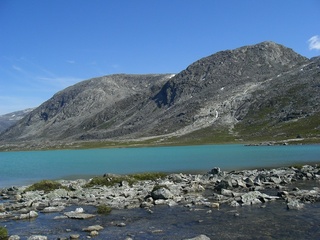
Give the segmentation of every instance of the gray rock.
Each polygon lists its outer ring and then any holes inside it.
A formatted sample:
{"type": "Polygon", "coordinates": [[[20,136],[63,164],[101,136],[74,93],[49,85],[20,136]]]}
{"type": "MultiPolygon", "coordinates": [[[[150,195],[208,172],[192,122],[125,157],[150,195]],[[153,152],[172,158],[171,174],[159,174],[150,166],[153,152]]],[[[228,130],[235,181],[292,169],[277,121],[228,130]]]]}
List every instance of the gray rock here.
{"type": "Polygon", "coordinates": [[[86,228],[84,228],[81,230],[88,232],[95,231],[99,231],[104,229],[102,226],[98,225],[92,225],[94,226],[90,226],[86,228]]]}
{"type": "Polygon", "coordinates": [[[29,239],[26,240],[47,240],[47,236],[38,235],[34,235],[27,238],[29,239]]]}
{"type": "Polygon", "coordinates": [[[298,200],[294,199],[288,199],[287,205],[287,209],[292,210],[299,210],[303,208],[304,206],[304,204],[299,202],[298,200]]]}
{"type": "Polygon", "coordinates": [[[249,205],[262,203],[259,199],[262,195],[262,193],[258,191],[251,191],[247,193],[246,193],[241,196],[242,205],[249,205]]]}
{"type": "Polygon", "coordinates": [[[22,219],[29,219],[38,217],[38,213],[34,211],[30,211],[29,213],[23,214],[19,214],[21,215],[17,218],[22,219]]]}
{"type": "Polygon", "coordinates": [[[276,184],[280,184],[282,181],[280,177],[271,177],[270,180],[276,184]]]}
{"type": "Polygon", "coordinates": [[[155,200],[164,199],[164,200],[168,199],[173,198],[173,194],[170,191],[170,190],[165,187],[162,187],[156,190],[151,193],[153,199],[155,200]]]}
{"type": "Polygon", "coordinates": [[[221,173],[221,169],[219,167],[214,167],[211,171],[207,172],[210,174],[215,175],[220,175],[221,173]]]}
{"type": "Polygon", "coordinates": [[[65,212],[64,215],[65,215],[69,218],[74,219],[87,219],[95,217],[96,216],[92,214],[80,213],[72,211],[70,212],[65,212]]]}
{"type": "Polygon", "coordinates": [[[231,190],[225,189],[221,189],[221,195],[228,196],[229,197],[233,197],[234,195],[233,191],[231,190]]]}
{"type": "Polygon", "coordinates": [[[205,235],[202,234],[193,238],[183,239],[186,240],[210,240],[210,238],[205,235]]]}
{"type": "Polygon", "coordinates": [[[63,206],[58,206],[56,207],[48,207],[44,208],[41,212],[45,213],[60,212],[64,210],[66,208],[63,206]]]}
{"type": "Polygon", "coordinates": [[[116,224],[117,227],[125,227],[127,225],[123,222],[116,224]]]}
{"type": "Polygon", "coordinates": [[[217,191],[221,191],[221,189],[232,189],[233,187],[231,179],[226,180],[224,179],[220,181],[215,188],[217,191]]]}
{"type": "Polygon", "coordinates": [[[79,239],[80,238],[80,234],[71,234],[70,237],[70,239],[79,239]]]}
{"type": "Polygon", "coordinates": [[[10,240],[20,240],[21,239],[19,235],[12,235],[7,239],[10,240]]]}
{"type": "Polygon", "coordinates": [[[99,232],[94,230],[95,231],[91,231],[90,234],[90,236],[94,237],[99,235],[99,232]]]}

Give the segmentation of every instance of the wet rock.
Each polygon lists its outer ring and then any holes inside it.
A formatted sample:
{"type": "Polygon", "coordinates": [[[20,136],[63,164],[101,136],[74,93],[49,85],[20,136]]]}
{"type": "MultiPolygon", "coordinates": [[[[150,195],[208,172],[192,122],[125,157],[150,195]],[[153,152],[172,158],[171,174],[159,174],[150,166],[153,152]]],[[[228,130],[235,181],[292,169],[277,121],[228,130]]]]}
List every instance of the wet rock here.
{"type": "Polygon", "coordinates": [[[70,237],[70,239],[79,239],[80,238],[80,234],[71,234],[70,237]]]}
{"type": "Polygon", "coordinates": [[[0,219],[10,218],[12,215],[11,213],[7,212],[0,212],[0,219]]]}
{"type": "Polygon", "coordinates": [[[63,206],[58,206],[56,207],[47,207],[45,208],[40,212],[47,213],[60,212],[64,210],[66,208],[63,206]]]}
{"type": "Polygon", "coordinates": [[[165,187],[162,187],[156,190],[151,193],[153,199],[157,200],[162,199],[166,200],[167,199],[173,198],[174,195],[170,192],[170,190],[165,187]]]}
{"type": "Polygon", "coordinates": [[[47,237],[46,236],[38,235],[32,235],[34,236],[30,236],[27,240],[47,240],[47,237]]]}
{"type": "Polygon", "coordinates": [[[95,231],[99,231],[104,229],[102,226],[98,225],[92,225],[94,226],[90,226],[86,228],[84,228],[81,230],[88,232],[95,231]]]}
{"type": "Polygon", "coordinates": [[[303,208],[304,206],[304,204],[299,202],[298,200],[294,199],[288,199],[287,204],[287,209],[290,210],[299,210],[303,208]]]}
{"type": "Polygon", "coordinates": [[[7,239],[10,240],[20,240],[21,239],[20,236],[16,235],[12,235],[7,239]]]}
{"type": "Polygon", "coordinates": [[[117,227],[125,227],[127,225],[123,222],[116,224],[117,227]]]}
{"type": "Polygon", "coordinates": [[[239,207],[240,205],[236,200],[232,200],[234,201],[231,201],[229,205],[233,207],[239,207]]]}
{"type": "Polygon", "coordinates": [[[94,237],[99,235],[99,232],[94,230],[95,231],[91,231],[90,234],[91,237],[94,237]]]}
{"type": "Polygon", "coordinates": [[[20,220],[25,219],[29,219],[38,217],[38,213],[34,211],[30,211],[29,213],[24,214],[20,214],[19,218],[18,216],[17,219],[22,219],[20,220]]]}
{"type": "Polygon", "coordinates": [[[210,238],[205,235],[202,234],[202,235],[197,236],[193,238],[183,239],[186,240],[210,240],[210,238]]]}
{"type": "Polygon", "coordinates": [[[95,217],[95,215],[91,214],[84,213],[80,212],[73,211],[69,212],[66,212],[63,214],[69,218],[74,219],[87,219],[95,217]]]}
{"type": "Polygon", "coordinates": [[[276,199],[278,198],[274,196],[270,196],[266,194],[264,194],[258,191],[252,191],[247,193],[246,193],[241,196],[242,205],[248,205],[259,204],[267,201],[269,200],[276,199]]]}

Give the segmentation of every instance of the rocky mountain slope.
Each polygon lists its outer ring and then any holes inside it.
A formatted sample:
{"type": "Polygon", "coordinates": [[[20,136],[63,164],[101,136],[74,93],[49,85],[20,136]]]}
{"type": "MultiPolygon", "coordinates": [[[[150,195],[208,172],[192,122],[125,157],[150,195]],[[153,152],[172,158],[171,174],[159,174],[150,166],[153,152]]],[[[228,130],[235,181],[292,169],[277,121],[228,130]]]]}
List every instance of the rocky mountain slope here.
{"type": "Polygon", "coordinates": [[[27,109],[10,113],[3,115],[0,116],[0,133],[7,129],[11,126],[15,124],[16,122],[20,120],[26,115],[34,109],[32,108],[28,108],[30,109],[27,109]]]}
{"type": "Polygon", "coordinates": [[[0,135],[0,143],[4,144],[22,142],[32,142],[37,145],[83,141],[146,139],[156,137],[166,141],[173,139],[177,141],[204,140],[214,142],[227,134],[229,141],[242,140],[246,141],[263,140],[277,140],[300,137],[320,138],[319,104],[320,92],[320,58],[308,59],[281,45],[271,42],[263,42],[258,44],[220,52],[196,61],[178,74],[140,75],[114,75],[83,81],[56,94],[9,129],[0,135]]]}

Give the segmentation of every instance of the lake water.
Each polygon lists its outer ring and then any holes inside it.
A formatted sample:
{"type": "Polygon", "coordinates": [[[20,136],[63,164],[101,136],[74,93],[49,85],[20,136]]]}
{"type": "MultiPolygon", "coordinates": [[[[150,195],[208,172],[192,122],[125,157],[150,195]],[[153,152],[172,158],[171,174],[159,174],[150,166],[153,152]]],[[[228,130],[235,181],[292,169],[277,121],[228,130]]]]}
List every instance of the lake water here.
{"type": "Polygon", "coordinates": [[[273,146],[266,146],[252,147],[240,145],[205,145],[203,146],[163,147],[143,148],[126,148],[104,149],[76,150],[36,151],[18,152],[0,152],[0,188],[15,185],[21,185],[28,184],[43,179],[60,179],[77,178],[108,173],[124,174],[150,171],[171,172],[186,172],[207,171],[215,167],[219,167],[223,170],[232,170],[249,168],[272,167],[284,166],[299,163],[305,163],[320,162],[320,145],[273,146]]]}

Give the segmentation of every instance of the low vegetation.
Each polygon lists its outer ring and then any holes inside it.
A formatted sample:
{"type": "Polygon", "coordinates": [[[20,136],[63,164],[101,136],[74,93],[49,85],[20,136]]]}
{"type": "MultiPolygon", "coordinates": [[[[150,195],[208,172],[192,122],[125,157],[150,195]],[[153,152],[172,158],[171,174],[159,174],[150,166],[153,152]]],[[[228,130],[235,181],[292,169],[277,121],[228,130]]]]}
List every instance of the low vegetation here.
{"type": "Polygon", "coordinates": [[[8,231],[5,227],[1,226],[0,227],[0,240],[7,240],[9,236],[8,235],[8,231]]]}
{"type": "Polygon", "coordinates": [[[50,192],[57,189],[67,189],[67,188],[63,186],[59,183],[55,181],[49,180],[42,180],[42,181],[35,183],[27,188],[25,191],[44,191],[46,193],[50,192]]]}
{"type": "Polygon", "coordinates": [[[111,213],[112,209],[112,208],[104,204],[100,205],[97,207],[97,213],[100,214],[107,215],[111,213]]]}
{"type": "Polygon", "coordinates": [[[152,192],[153,192],[158,190],[162,188],[168,189],[169,191],[169,188],[165,185],[157,184],[153,187],[152,192]]]}
{"type": "Polygon", "coordinates": [[[164,173],[155,172],[153,173],[141,173],[126,175],[117,175],[109,174],[92,178],[85,186],[86,187],[101,186],[113,186],[117,184],[120,185],[126,182],[130,185],[131,185],[137,182],[137,181],[154,180],[161,178],[163,178],[167,175],[164,173]]]}

